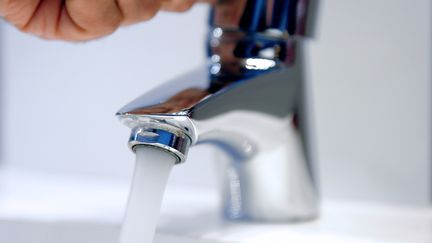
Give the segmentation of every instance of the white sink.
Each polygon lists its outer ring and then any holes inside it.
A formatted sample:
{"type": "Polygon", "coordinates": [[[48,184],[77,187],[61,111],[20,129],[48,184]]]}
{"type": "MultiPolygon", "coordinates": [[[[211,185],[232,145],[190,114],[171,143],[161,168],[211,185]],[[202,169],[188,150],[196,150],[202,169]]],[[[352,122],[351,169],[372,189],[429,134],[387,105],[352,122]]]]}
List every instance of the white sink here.
{"type": "MultiPolygon", "coordinates": [[[[206,189],[178,187],[169,184],[163,205],[155,243],[232,243],[239,242],[244,243],[329,242],[333,243],[382,242],[432,243],[432,208],[394,206],[332,200],[324,200],[320,219],[311,222],[296,224],[263,224],[226,222],[220,218],[217,192],[206,189]]],[[[128,181],[118,181],[107,179],[52,175],[44,173],[25,173],[20,170],[0,173],[0,242],[23,243],[115,243],[119,232],[121,220],[128,190],[128,181]]]]}

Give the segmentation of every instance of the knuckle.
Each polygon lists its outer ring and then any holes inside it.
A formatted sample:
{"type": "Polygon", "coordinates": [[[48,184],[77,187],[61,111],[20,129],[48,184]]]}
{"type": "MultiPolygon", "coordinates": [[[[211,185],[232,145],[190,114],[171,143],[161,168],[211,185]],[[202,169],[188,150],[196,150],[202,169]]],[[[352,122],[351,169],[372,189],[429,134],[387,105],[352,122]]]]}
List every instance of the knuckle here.
{"type": "Polygon", "coordinates": [[[196,0],[188,0],[184,1],[178,1],[166,2],[164,6],[164,10],[168,11],[177,12],[184,12],[188,10],[194,5],[195,1],[196,0]]]}
{"type": "Polygon", "coordinates": [[[159,11],[160,10],[160,6],[158,5],[152,5],[147,8],[142,12],[142,16],[141,17],[143,21],[149,20],[156,16],[156,15],[159,11]]]}
{"type": "Polygon", "coordinates": [[[193,5],[188,5],[184,4],[184,5],[179,6],[173,10],[176,12],[179,12],[180,13],[188,11],[192,6],[193,5]]]}
{"type": "Polygon", "coordinates": [[[120,25],[123,19],[119,16],[113,15],[110,16],[106,15],[101,15],[97,16],[90,14],[82,14],[84,15],[80,15],[80,17],[75,20],[80,27],[86,31],[91,32],[95,34],[103,34],[110,33],[116,30],[120,25]]]}
{"type": "Polygon", "coordinates": [[[180,6],[178,12],[184,12],[189,10],[193,6],[195,2],[193,1],[186,1],[185,3],[180,6]]]}
{"type": "Polygon", "coordinates": [[[159,1],[149,0],[118,0],[119,6],[122,12],[124,19],[122,24],[127,25],[135,23],[142,21],[146,21],[151,19],[157,14],[161,7],[161,3],[159,1]]]}

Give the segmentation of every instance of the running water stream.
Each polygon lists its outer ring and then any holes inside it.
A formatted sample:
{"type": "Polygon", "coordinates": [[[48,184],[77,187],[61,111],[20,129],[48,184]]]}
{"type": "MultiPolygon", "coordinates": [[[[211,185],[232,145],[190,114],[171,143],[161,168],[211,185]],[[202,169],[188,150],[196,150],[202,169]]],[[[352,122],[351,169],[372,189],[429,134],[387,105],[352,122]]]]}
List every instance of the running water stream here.
{"type": "Polygon", "coordinates": [[[174,157],[168,153],[162,151],[151,147],[138,146],[136,149],[136,163],[126,212],[120,235],[119,243],[151,243],[153,240],[159,215],[162,200],[169,174],[176,161],[174,157]]]}

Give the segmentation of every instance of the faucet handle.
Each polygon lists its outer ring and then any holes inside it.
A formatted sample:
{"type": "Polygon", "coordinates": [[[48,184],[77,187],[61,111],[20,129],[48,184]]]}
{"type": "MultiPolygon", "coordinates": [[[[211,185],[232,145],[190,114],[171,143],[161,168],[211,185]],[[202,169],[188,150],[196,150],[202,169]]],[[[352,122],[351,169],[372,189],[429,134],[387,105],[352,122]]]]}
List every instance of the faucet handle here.
{"type": "Polygon", "coordinates": [[[237,30],[249,33],[265,32],[269,29],[278,30],[291,36],[294,35],[305,35],[306,16],[309,0],[219,0],[214,5],[210,17],[210,25],[216,27],[232,30],[237,30]]]}
{"type": "Polygon", "coordinates": [[[227,82],[248,78],[279,67],[283,65],[288,66],[294,64],[295,54],[295,44],[296,36],[300,36],[305,34],[306,15],[308,0],[219,0],[213,6],[210,17],[210,29],[208,41],[208,55],[211,59],[209,70],[212,81],[223,85],[227,82]]]}
{"type": "Polygon", "coordinates": [[[273,3],[271,4],[274,6],[270,6],[271,14],[270,28],[274,29],[278,29],[282,31],[287,31],[290,36],[296,34],[297,20],[297,6],[298,0],[275,0],[273,1],[268,1],[273,3]]]}

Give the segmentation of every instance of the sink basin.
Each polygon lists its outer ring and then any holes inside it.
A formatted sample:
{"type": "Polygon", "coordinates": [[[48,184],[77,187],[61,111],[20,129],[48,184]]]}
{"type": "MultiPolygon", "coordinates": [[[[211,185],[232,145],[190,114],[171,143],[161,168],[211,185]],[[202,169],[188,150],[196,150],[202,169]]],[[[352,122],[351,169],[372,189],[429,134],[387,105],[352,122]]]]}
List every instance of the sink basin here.
{"type": "MultiPolygon", "coordinates": [[[[162,207],[155,243],[269,243],[304,242],[325,243],[383,243],[387,242],[398,243],[432,243],[432,207],[411,207],[325,199],[322,204],[322,214],[318,220],[295,224],[268,224],[227,222],[220,218],[217,191],[204,188],[175,186],[169,183],[162,207]]],[[[128,181],[122,180],[54,175],[43,173],[16,171],[0,172],[0,242],[27,243],[116,243],[128,191],[128,181]]]]}

